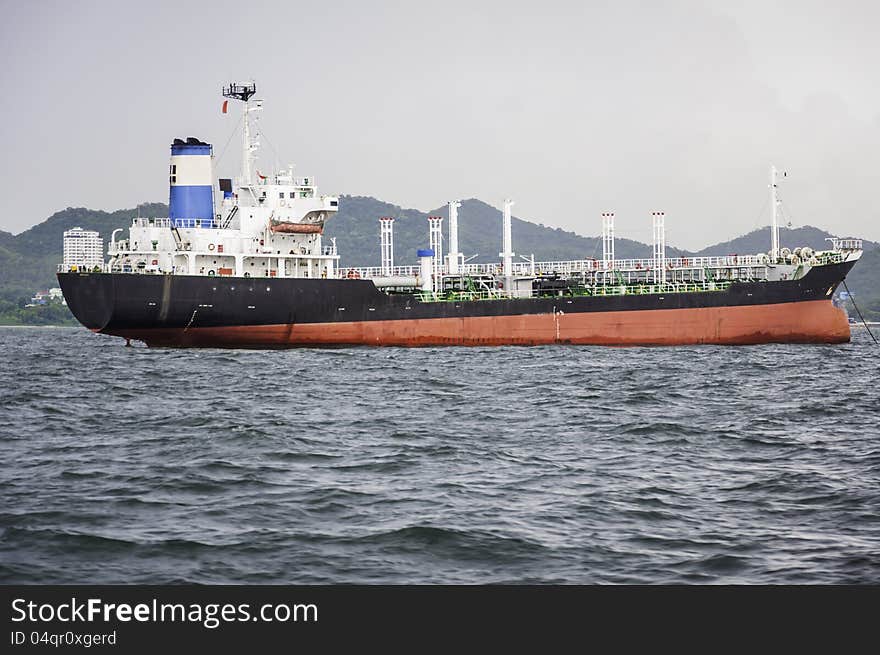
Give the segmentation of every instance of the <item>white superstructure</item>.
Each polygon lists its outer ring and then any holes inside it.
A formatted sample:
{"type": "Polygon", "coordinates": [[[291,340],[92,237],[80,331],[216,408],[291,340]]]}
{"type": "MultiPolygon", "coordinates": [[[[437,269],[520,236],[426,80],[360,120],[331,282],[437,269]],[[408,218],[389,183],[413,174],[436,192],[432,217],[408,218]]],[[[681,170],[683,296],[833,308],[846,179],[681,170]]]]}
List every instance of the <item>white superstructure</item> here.
{"type": "MultiPolygon", "coordinates": [[[[338,256],[334,242],[324,245],[322,238],[324,224],[338,209],[338,197],[319,195],[315,177],[295,175],[292,165],[281,171],[263,172],[255,164],[259,143],[259,133],[254,126],[256,113],[262,108],[262,101],[251,99],[256,90],[253,84],[231,84],[223,90],[225,97],[243,101],[243,159],[241,176],[236,179],[221,179],[214,191],[213,216],[194,218],[172,214],[171,218],[134,218],[127,238],[117,238],[118,230],[111,237],[105,269],[109,272],[134,272],[185,275],[327,278],[336,276],[338,256]]],[[[214,155],[198,156],[174,154],[176,146],[181,151],[209,146],[195,139],[175,140],[169,180],[173,202],[177,191],[204,188],[195,186],[212,177],[210,165],[214,155]]],[[[104,263],[100,255],[97,264],[104,263]]]]}

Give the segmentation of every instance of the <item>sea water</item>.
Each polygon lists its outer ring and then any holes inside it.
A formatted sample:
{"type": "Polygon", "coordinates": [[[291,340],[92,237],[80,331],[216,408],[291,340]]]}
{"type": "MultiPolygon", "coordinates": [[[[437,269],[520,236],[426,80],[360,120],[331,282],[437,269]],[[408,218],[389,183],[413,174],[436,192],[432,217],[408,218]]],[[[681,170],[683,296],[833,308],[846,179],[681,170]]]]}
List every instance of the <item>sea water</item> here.
{"type": "Polygon", "coordinates": [[[19,583],[876,583],[880,578],[880,350],[860,328],[845,345],[645,348],[551,347],[298,349],[281,351],[150,349],[76,328],[32,329],[0,328],[0,582],[19,583]]]}

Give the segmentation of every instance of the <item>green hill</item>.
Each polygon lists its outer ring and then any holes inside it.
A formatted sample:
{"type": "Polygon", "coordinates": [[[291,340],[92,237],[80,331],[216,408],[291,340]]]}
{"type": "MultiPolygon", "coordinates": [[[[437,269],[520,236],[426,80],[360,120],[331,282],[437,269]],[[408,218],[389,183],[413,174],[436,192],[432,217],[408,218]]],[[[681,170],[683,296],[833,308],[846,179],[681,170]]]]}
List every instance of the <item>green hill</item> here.
{"type": "Polygon", "coordinates": [[[112,231],[117,228],[127,228],[131,223],[131,218],[139,215],[147,217],[167,216],[168,210],[167,205],[160,203],[145,203],[133,209],[118,210],[112,213],[82,208],[68,208],[52,215],[45,221],[15,236],[15,249],[22,253],[28,252],[34,255],[55,255],[60,259],[62,251],[62,235],[64,231],[77,226],[87,230],[96,230],[104,237],[105,243],[109,241],[112,231]]]}
{"type": "MultiPolygon", "coordinates": [[[[167,217],[167,205],[149,202],[135,208],[108,212],[77,208],[68,208],[54,214],[45,221],[17,235],[0,231],[0,318],[19,311],[35,291],[56,285],[54,273],[62,255],[62,233],[75,226],[99,231],[107,244],[114,229],[129,227],[132,216],[167,217]]],[[[336,236],[343,266],[378,266],[379,260],[378,217],[395,216],[395,264],[415,263],[415,249],[428,246],[427,216],[432,215],[447,217],[447,206],[428,212],[404,208],[369,197],[341,196],[339,213],[327,224],[325,240],[336,236]]],[[[601,257],[601,240],[513,217],[512,225],[514,248],[518,256],[534,254],[537,260],[561,260],[601,257]]],[[[476,199],[464,200],[459,212],[460,249],[477,262],[497,261],[501,245],[501,210],[476,199]]],[[[865,241],[866,253],[847,281],[866,317],[880,321],[880,248],[876,243],[865,241]]],[[[768,251],[769,228],[762,228],[733,240],[710,246],[696,253],[667,248],[670,256],[745,254],[768,251]]],[[[828,247],[825,240],[831,234],[817,228],[805,227],[781,230],[782,245],[808,245],[816,249],[828,247]]],[[[627,239],[616,239],[615,248],[617,258],[649,258],[653,249],[650,245],[627,239]]],[[[20,311],[16,322],[39,322],[38,311],[20,311]]]]}
{"type": "Polygon", "coordinates": [[[45,221],[17,235],[0,232],[0,300],[20,304],[32,296],[35,291],[58,285],[55,276],[56,265],[61,262],[63,248],[62,237],[64,231],[76,226],[100,232],[107,244],[114,229],[120,227],[129,227],[132,216],[167,216],[167,206],[159,203],[150,203],[131,209],[120,210],[111,213],[83,208],[68,208],[54,214],[45,221]]]}
{"type": "MultiPolygon", "coordinates": [[[[730,254],[752,254],[769,251],[771,241],[769,226],[751,232],[735,239],[710,246],[693,254],[699,256],[718,256],[730,254]]],[[[780,246],[793,248],[800,246],[808,246],[816,250],[828,249],[831,245],[827,240],[832,234],[810,225],[797,228],[780,227],[780,246]]],[[[864,241],[864,246],[867,251],[874,248],[879,244],[869,241],[864,241]]]]}

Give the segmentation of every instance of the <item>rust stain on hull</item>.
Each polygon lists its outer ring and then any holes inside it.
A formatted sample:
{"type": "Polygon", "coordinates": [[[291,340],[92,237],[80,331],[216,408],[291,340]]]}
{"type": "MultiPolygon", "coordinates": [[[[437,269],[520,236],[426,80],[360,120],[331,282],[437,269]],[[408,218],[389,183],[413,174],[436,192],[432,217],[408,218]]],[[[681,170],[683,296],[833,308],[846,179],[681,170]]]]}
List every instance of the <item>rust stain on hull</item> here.
{"type": "Polygon", "coordinates": [[[781,342],[794,343],[839,343],[850,341],[850,330],[845,313],[826,300],[782,304],[658,310],[576,313],[559,313],[503,316],[241,326],[176,328],[130,329],[109,330],[108,333],[158,346],[215,347],[269,347],[362,345],[385,346],[416,346],[459,345],[464,346],[564,344],[613,346],[714,344],[737,345],[781,342]]]}

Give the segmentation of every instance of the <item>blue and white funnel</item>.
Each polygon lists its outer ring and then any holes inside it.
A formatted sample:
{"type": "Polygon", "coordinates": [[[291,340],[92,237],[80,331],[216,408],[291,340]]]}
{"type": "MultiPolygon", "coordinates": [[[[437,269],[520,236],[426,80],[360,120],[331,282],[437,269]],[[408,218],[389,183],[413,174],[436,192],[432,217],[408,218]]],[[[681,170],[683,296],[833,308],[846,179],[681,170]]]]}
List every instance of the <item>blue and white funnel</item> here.
{"type": "Polygon", "coordinates": [[[214,218],[212,176],[212,146],[190,136],[186,141],[176,138],[171,146],[170,170],[169,181],[170,185],[169,214],[172,224],[176,227],[212,227],[214,218]]]}

